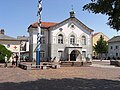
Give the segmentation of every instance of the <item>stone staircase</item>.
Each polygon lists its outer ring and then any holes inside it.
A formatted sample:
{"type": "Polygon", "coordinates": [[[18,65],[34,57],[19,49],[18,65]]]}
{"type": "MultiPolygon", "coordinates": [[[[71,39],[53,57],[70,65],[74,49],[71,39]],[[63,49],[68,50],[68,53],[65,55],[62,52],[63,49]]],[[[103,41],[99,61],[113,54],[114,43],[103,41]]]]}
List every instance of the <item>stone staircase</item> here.
{"type": "Polygon", "coordinates": [[[92,64],[92,62],[84,62],[72,61],[61,61],[60,63],[61,67],[76,67],[87,66],[92,64]]]}

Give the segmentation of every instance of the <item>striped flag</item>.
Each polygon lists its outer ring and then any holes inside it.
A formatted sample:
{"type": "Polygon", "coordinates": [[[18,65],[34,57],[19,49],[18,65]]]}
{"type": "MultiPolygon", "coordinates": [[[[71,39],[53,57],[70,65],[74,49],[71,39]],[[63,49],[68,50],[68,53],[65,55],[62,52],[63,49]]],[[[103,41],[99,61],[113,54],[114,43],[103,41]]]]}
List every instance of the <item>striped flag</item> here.
{"type": "MultiPolygon", "coordinates": [[[[40,48],[41,42],[40,41],[41,37],[40,39],[41,35],[41,19],[42,5],[42,0],[38,0],[38,15],[37,13],[38,17],[38,28],[37,41],[37,46],[36,59],[36,65],[40,65],[40,48]]],[[[37,66],[37,68],[40,68],[40,66],[37,66]]]]}
{"type": "Polygon", "coordinates": [[[42,0],[37,1],[40,3],[42,0]]]}
{"type": "Polygon", "coordinates": [[[38,0],[38,28],[37,41],[37,46],[38,52],[40,49],[40,42],[41,30],[41,18],[42,6],[42,0],[38,0]]]}
{"type": "Polygon", "coordinates": [[[42,0],[39,0],[38,3],[38,7],[39,11],[38,9],[38,15],[41,15],[42,7],[42,0]]]}

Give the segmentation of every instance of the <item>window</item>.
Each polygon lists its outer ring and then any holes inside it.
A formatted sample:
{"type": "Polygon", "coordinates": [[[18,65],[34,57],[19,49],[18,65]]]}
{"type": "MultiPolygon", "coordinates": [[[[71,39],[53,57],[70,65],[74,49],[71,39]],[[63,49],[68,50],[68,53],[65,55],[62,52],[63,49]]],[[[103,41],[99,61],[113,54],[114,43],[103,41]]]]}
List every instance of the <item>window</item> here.
{"type": "Polygon", "coordinates": [[[118,49],[118,46],[116,46],[116,49],[118,49]]]}
{"type": "Polygon", "coordinates": [[[44,58],[45,54],[45,52],[43,51],[40,52],[40,57],[43,58],[44,58]]]}
{"type": "Polygon", "coordinates": [[[116,53],[116,57],[118,57],[118,53],[116,53]]]}
{"type": "Polygon", "coordinates": [[[64,35],[60,34],[58,36],[58,44],[63,44],[63,36],[64,35]]]}
{"type": "Polygon", "coordinates": [[[112,45],[110,48],[113,49],[112,45]]]}
{"type": "Polygon", "coordinates": [[[74,46],[75,42],[75,36],[73,35],[71,35],[70,40],[70,44],[73,44],[74,46]]]}
{"type": "Polygon", "coordinates": [[[64,29],[60,28],[58,29],[61,31],[64,29]]]}
{"type": "Polygon", "coordinates": [[[21,42],[20,49],[22,51],[26,51],[26,42],[21,42]]]}
{"type": "Polygon", "coordinates": [[[74,25],[71,25],[71,28],[74,28],[74,25]]]}
{"type": "Polygon", "coordinates": [[[75,27],[72,23],[71,28],[71,29],[75,29],[75,27]]]}
{"type": "Polygon", "coordinates": [[[11,47],[10,46],[10,44],[7,44],[7,48],[11,47]]]}
{"type": "Polygon", "coordinates": [[[41,37],[41,44],[45,44],[45,37],[41,37]]]}
{"type": "Polygon", "coordinates": [[[41,30],[41,35],[44,35],[44,30],[41,30]]]}
{"type": "Polygon", "coordinates": [[[82,45],[86,45],[86,37],[84,36],[82,36],[82,45]]]}
{"type": "Polygon", "coordinates": [[[75,24],[73,23],[69,23],[68,26],[70,29],[74,30],[75,28],[75,24]]]}

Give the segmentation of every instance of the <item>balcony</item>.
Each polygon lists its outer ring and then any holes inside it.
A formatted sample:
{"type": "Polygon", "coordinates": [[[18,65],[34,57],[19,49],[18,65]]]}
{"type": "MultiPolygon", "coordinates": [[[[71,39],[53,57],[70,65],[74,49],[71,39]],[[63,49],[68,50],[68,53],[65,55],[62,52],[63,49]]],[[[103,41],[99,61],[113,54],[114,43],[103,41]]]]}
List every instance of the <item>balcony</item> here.
{"type": "Polygon", "coordinates": [[[83,47],[79,44],[67,44],[66,47],[83,47]]]}

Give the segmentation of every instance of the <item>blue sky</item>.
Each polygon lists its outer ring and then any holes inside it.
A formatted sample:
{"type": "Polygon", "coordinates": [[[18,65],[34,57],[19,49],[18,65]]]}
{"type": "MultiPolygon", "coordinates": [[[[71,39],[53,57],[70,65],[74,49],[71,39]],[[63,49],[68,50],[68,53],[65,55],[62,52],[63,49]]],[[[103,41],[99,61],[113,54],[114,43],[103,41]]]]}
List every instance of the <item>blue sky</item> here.
{"type": "MultiPolygon", "coordinates": [[[[90,28],[94,30],[94,32],[102,32],[110,38],[111,38],[114,36],[119,34],[119,33],[117,34],[116,30],[114,30],[110,29],[108,25],[106,24],[107,22],[107,16],[101,15],[97,15],[90,13],[89,13],[86,11],[82,11],[82,9],[83,5],[90,2],[92,0],[43,0],[42,7],[43,5],[42,16],[42,21],[51,22],[60,22],[68,18],[69,18],[69,13],[73,5],[74,10],[76,13],[76,18],[77,18],[86,25],[90,28]]],[[[29,25],[37,21],[37,13],[38,7],[37,9],[38,0],[1,0],[0,5],[0,29],[5,29],[5,34],[10,36],[15,37],[22,35],[28,35],[27,29],[29,25]]]]}

